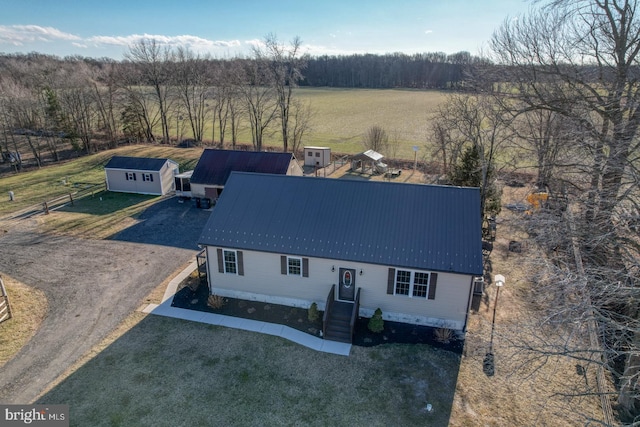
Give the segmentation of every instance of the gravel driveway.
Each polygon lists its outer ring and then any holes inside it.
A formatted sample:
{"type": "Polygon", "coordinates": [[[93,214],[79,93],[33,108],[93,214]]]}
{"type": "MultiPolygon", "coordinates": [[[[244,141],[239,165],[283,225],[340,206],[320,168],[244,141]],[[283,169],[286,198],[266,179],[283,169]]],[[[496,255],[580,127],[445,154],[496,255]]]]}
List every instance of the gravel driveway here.
{"type": "Polygon", "coordinates": [[[120,233],[111,240],[92,240],[40,234],[36,232],[35,220],[24,220],[0,236],[0,271],[44,292],[48,298],[49,310],[40,328],[23,349],[0,370],[0,403],[28,404],[35,400],[45,387],[100,341],[141,304],[145,296],[197,253],[197,240],[210,212],[196,209],[188,202],[181,204],[173,197],[159,202],[144,212],[139,223],[120,233]]]}

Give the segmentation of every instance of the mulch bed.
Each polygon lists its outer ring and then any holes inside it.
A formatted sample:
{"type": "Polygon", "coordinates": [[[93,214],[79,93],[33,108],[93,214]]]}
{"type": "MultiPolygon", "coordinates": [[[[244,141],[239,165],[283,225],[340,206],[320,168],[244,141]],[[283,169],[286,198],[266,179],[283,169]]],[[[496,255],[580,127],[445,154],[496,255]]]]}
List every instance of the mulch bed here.
{"type": "MultiPolygon", "coordinates": [[[[225,302],[221,308],[213,309],[207,305],[207,299],[209,295],[208,287],[201,284],[194,293],[189,287],[185,287],[176,293],[172,302],[172,306],[181,308],[213,313],[285,325],[309,334],[319,337],[322,329],[322,311],[317,322],[311,322],[308,318],[308,310],[282,305],[230,298],[224,298],[225,302]]],[[[380,333],[372,333],[367,326],[369,318],[359,317],[356,322],[353,345],[366,347],[370,347],[383,344],[424,344],[461,354],[463,348],[464,340],[453,338],[449,343],[441,343],[435,339],[435,328],[388,321],[384,321],[384,331],[380,333]]]]}

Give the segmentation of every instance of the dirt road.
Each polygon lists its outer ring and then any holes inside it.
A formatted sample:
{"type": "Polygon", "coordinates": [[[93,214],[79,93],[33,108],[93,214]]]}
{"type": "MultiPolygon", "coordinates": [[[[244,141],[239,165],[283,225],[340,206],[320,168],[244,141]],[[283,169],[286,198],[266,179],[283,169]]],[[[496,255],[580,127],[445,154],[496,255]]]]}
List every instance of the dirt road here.
{"type": "Polygon", "coordinates": [[[26,346],[0,370],[0,403],[28,404],[32,402],[46,386],[115,328],[125,317],[138,307],[148,293],[197,253],[197,240],[210,212],[199,210],[188,203],[178,204],[176,198],[165,200],[151,207],[143,214],[139,223],[122,232],[111,240],[92,240],[39,234],[33,220],[15,225],[0,236],[0,272],[45,292],[49,303],[49,311],[40,328],[26,346]]]}

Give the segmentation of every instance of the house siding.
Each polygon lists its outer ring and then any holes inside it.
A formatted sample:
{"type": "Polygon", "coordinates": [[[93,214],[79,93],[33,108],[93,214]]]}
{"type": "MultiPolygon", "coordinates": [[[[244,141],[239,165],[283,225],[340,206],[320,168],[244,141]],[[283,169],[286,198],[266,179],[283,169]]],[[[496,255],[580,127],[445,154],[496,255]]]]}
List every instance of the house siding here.
{"type": "Polygon", "coordinates": [[[315,166],[324,167],[328,166],[331,162],[331,149],[327,147],[304,147],[304,166],[315,166]]]}
{"type": "Polygon", "coordinates": [[[175,191],[175,183],[174,178],[179,172],[179,166],[176,162],[168,161],[162,168],[160,171],[161,180],[162,184],[160,190],[162,194],[166,194],[170,192],[175,191]]]}
{"type": "Polygon", "coordinates": [[[177,173],[178,167],[177,163],[168,160],[159,171],[128,169],[119,169],[111,168],[105,169],[107,188],[109,191],[156,195],[164,195],[174,190],[175,183],[173,181],[174,174],[177,173]],[[152,181],[143,181],[143,174],[150,174],[152,177],[152,181]],[[131,173],[135,174],[135,180],[127,180],[127,173],[131,173]]]}
{"type": "Polygon", "coordinates": [[[464,329],[471,283],[471,275],[438,272],[438,281],[435,299],[417,298],[387,294],[388,269],[396,267],[311,257],[308,260],[308,277],[282,275],[281,255],[298,256],[294,254],[282,254],[243,250],[244,276],[218,273],[216,247],[209,246],[207,252],[209,279],[212,293],[224,296],[282,304],[305,308],[315,301],[323,311],[329,291],[334,283],[337,287],[340,268],[352,268],[356,270],[355,286],[361,289],[360,316],[370,317],[377,307],[382,310],[384,319],[401,322],[460,330],[464,329]]]}
{"type": "Polygon", "coordinates": [[[206,198],[205,193],[207,188],[223,188],[223,186],[213,185],[199,184],[191,182],[191,189],[192,197],[197,198],[206,198]]]}
{"type": "Polygon", "coordinates": [[[303,176],[303,170],[298,162],[294,157],[290,163],[288,168],[287,175],[292,176],[303,176]]]}

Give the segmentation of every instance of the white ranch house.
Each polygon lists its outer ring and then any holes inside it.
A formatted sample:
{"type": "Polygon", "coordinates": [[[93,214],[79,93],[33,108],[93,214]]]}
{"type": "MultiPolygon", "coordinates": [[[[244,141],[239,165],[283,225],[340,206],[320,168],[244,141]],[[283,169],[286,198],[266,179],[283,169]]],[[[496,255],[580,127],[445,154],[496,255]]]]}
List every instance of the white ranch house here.
{"type": "MultiPolygon", "coordinates": [[[[465,331],[475,276],[483,275],[481,241],[480,200],[479,188],[470,188],[271,175],[233,172],[200,238],[198,243],[206,249],[208,281],[211,294],[307,308],[315,301],[321,311],[336,306],[353,307],[355,315],[370,317],[377,308],[381,308],[385,320],[465,331]]],[[[351,340],[347,333],[336,340],[351,340]]]]}

